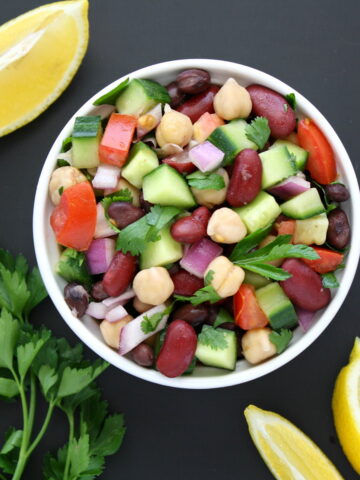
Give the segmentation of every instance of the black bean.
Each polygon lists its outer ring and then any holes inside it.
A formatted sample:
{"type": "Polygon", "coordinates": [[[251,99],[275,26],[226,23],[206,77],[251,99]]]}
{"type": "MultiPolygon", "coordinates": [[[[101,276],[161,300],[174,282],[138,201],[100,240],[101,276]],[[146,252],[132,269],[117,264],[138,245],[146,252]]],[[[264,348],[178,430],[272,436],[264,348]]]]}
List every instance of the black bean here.
{"type": "Polygon", "coordinates": [[[154,353],[152,348],[148,345],[144,343],[141,343],[141,344],[134,348],[130,353],[130,355],[134,362],[144,367],[150,367],[153,365],[154,361],[154,353]]]}
{"type": "Polygon", "coordinates": [[[121,229],[127,226],[141,218],[146,213],[139,207],[137,207],[127,202],[112,202],[108,209],[108,213],[109,217],[115,221],[117,227],[121,229]]]}
{"type": "Polygon", "coordinates": [[[202,305],[194,306],[189,303],[182,306],[174,312],[172,316],[172,320],[181,320],[185,321],[194,327],[198,326],[204,323],[207,318],[209,314],[209,309],[206,305],[202,305]]]}
{"type": "Polygon", "coordinates": [[[107,298],[109,297],[109,296],[104,289],[102,281],[99,281],[94,284],[93,285],[91,291],[91,295],[95,301],[102,301],[107,298]]]}
{"type": "Polygon", "coordinates": [[[81,285],[76,283],[70,283],[64,287],[64,299],[74,315],[80,319],[85,313],[87,309],[89,302],[89,295],[85,288],[81,285]]]}
{"type": "Polygon", "coordinates": [[[340,208],[336,208],[336,209],[330,212],[328,216],[329,224],[327,235],[327,242],[332,246],[340,250],[344,249],[349,243],[350,239],[350,227],[346,213],[340,208]]]}
{"type": "Polygon", "coordinates": [[[193,95],[198,94],[206,90],[210,85],[210,75],[207,71],[199,69],[189,69],[180,73],[176,78],[176,82],[179,90],[187,94],[193,95]]]}
{"type": "Polygon", "coordinates": [[[178,86],[175,81],[166,86],[171,99],[170,107],[174,108],[180,105],[186,98],[186,94],[180,90],[179,90],[178,86]]]}
{"type": "Polygon", "coordinates": [[[338,202],[342,202],[347,201],[350,197],[349,191],[347,189],[344,185],[340,184],[328,184],[330,185],[326,185],[325,190],[328,198],[332,201],[338,202]]]}

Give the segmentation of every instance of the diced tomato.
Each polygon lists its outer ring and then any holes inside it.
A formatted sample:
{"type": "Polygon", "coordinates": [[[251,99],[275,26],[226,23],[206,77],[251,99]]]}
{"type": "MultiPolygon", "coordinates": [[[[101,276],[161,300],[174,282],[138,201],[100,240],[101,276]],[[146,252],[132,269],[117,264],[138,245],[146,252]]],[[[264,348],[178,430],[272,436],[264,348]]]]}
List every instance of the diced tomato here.
{"type": "Polygon", "coordinates": [[[328,141],[322,132],[310,119],[307,118],[300,121],[298,125],[298,138],[300,146],[309,152],[309,156],[306,167],[313,179],[319,183],[325,185],[335,181],[337,176],[336,164],[333,151],[328,141]]]}
{"type": "Polygon", "coordinates": [[[234,316],[236,325],[245,330],[250,330],[256,328],[261,328],[266,326],[269,322],[267,317],[259,305],[255,295],[255,289],[252,285],[246,284],[242,284],[240,288],[234,297],[234,316]]]}
{"type": "Polygon", "coordinates": [[[93,238],[95,232],[97,212],[95,194],[89,182],[83,182],[67,188],[62,194],[59,205],[53,211],[50,220],[51,225],[55,233],[57,242],[63,246],[72,248],[81,251],[87,250],[93,238]]]}
{"type": "Polygon", "coordinates": [[[119,167],[121,167],[126,161],[132,141],[137,123],[137,119],[132,116],[113,113],[110,117],[99,147],[99,156],[101,162],[119,167]]]}
{"type": "Polygon", "coordinates": [[[332,251],[332,250],[320,247],[312,247],[321,258],[314,260],[302,259],[304,263],[305,263],[313,270],[318,273],[322,274],[334,271],[343,261],[344,255],[338,252],[332,251]]]}
{"type": "Polygon", "coordinates": [[[193,135],[195,140],[199,142],[205,141],[212,132],[218,127],[224,125],[224,121],[215,113],[211,114],[212,113],[205,112],[194,124],[194,131],[193,135]]]}
{"type": "Polygon", "coordinates": [[[287,220],[283,220],[278,223],[275,224],[275,227],[278,233],[278,235],[294,235],[296,226],[296,221],[294,220],[289,219],[287,220]]]}

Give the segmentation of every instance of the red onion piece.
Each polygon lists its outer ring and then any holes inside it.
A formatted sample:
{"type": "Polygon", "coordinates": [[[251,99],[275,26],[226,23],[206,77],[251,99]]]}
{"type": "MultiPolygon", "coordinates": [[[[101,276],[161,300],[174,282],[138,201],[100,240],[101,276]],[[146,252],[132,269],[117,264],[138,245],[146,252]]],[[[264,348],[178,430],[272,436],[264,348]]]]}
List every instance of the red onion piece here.
{"type": "Polygon", "coordinates": [[[188,250],[183,257],[180,262],[180,266],[187,271],[192,274],[202,279],[207,268],[211,261],[222,253],[223,249],[217,244],[207,238],[203,238],[203,239],[192,245],[188,250]]]}
{"type": "Polygon", "coordinates": [[[307,181],[299,176],[291,176],[282,182],[268,190],[272,194],[284,200],[287,200],[308,190],[311,188],[311,184],[307,181]]]}
{"type": "Polygon", "coordinates": [[[113,308],[119,305],[124,305],[128,302],[127,301],[135,297],[135,293],[133,289],[129,289],[122,294],[116,297],[109,297],[103,300],[102,303],[108,308],[113,308]]]}
{"type": "Polygon", "coordinates": [[[114,308],[113,308],[106,313],[105,320],[111,323],[116,322],[128,315],[128,314],[126,310],[122,305],[119,305],[114,308]]]}
{"type": "Polygon", "coordinates": [[[109,237],[115,235],[115,234],[114,230],[110,227],[108,220],[106,219],[104,209],[101,203],[97,203],[97,216],[96,227],[94,237],[96,238],[100,238],[109,237]]]}
{"type": "Polygon", "coordinates": [[[207,172],[215,169],[219,167],[224,157],[224,153],[210,142],[206,141],[196,146],[189,151],[189,155],[190,159],[197,168],[203,172],[207,172]]]}
{"type": "Polygon", "coordinates": [[[103,189],[114,188],[117,186],[120,175],[120,168],[116,167],[116,166],[104,164],[100,164],[98,168],[95,176],[92,181],[93,187],[97,189],[103,189]]]}
{"type": "Polygon", "coordinates": [[[90,302],[86,311],[86,314],[96,319],[103,320],[105,317],[108,312],[109,308],[105,306],[102,302],[90,302]]]}
{"type": "Polygon", "coordinates": [[[151,128],[148,128],[144,126],[143,127],[138,125],[137,128],[137,138],[140,139],[152,130],[160,123],[162,116],[162,111],[161,104],[159,103],[152,109],[145,114],[144,115],[153,117],[153,122],[151,122],[151,128]]]}
{"type": "Polygon", "coordinates": [[[125,355],[138,345],[165,327],[167,320],[169,315],[164,315],[157,327],[154,331],[146,334],[142,331],[141,324],[145,316],[149,317],[153,314],[163,312],[166,308],[166,304],[162,304],[152,308],[141,315],[137,317],[122,328],[120,335],[120,346],[119,351],[120,355],[125,355]]]}
{"type": "Polygon", "coordinates": [[[295,309],[298,317],[300,328],[305,332],[306,332],[310,329],[314,322],[314,317],[316,312],[309,311],[296,306],[295,309]]]}
{"type": "Polygon", "coordinates": [[[86,258],[89,271],[92,275],[98,274],[105,273],[107,270],[115,254],[115,240],[108,238],[99,238],[93,240],[89,248],[86,253],[86,258]]]}

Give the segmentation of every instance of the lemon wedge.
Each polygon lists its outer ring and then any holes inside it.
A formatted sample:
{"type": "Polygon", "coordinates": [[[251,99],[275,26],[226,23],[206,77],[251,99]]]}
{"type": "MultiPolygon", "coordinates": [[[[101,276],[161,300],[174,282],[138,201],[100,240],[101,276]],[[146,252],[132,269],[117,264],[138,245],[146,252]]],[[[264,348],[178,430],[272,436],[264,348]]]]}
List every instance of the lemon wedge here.
{"type": "Polygon", "coordinates": [[[245,409],[245,416],[248,423],[250,434],[263,459],[276,479],[281,480],[343,480],[343,478],[331,462],[317,446],[307,436],[288,420],[277,414],[272,412],[263,410],[255,406],[251,405],[245,409]]]}
{"type": "Polygon", "coordinates": [[[332,401],[334,420],[336,431],[344,452],[356,472],[360,475],[360,339],[356,338],[355,343],[350,356],[350,361],[348,365],[343,368],[337,378],[332,401]]]}
{"type": "Polygon", "coordinates": [[[68,85],[75,74],[85,54],[88,43],[88,0],[70,0],[45,5],[30,11],[6,23],[0,27],[0,137],[5,135],[30,122],[46,109],[51,103],[55,101],[68,85]]]}

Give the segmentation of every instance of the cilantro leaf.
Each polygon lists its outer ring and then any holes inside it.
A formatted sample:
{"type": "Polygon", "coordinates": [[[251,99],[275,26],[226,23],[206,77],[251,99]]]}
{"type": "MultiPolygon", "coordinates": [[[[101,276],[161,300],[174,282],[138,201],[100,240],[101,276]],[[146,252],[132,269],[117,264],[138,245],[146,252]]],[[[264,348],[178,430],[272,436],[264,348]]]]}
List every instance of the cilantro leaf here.
{"type": "Polygon", "coordinates": [[[204,173],[200,171],[196,171],[186,177],[187,180],[190,186],[202,190],[207,189],[220,190],[225,187],[225,183],[224,179],[221,175],[214,173],[204,173]]]}
{"type": "Polygon", "coordinates": [[[208,325],[204,325],[201,332],[198,336],[198,342],[205,346],[209,346],[213,350],[223,350],[227,348],[228,344],[227,340],[224,333],[224,330],[220,329],[217,329],[213,327],[208,325]]]}
{"type": "Polygon", "coordinates": [[[165,309],[161,312],[156,313],[150,316],[145,315],[143,320],[141,323],[141,330],[146,334],[153,332],[154,332],[165,315],[169,315],[172,311],[173,305],[171,305],[165,309]]]}
{"type": "Polygon", "coordinates": [[[297,109],[296,108],[296,103],[297,105],[295,93],[292,93],[285,95],[285,97],[284,97],[293,110],[297,109]]]}
{"type": "Polygon", "coordinates": [[[271,133],[268,122],[267,118],[263,117],[256,117],[246,128],[245,134],[248,139],[253,142],[258,146],[260,150],[263,149],[269,138],[271,133]]]}
{"type": "Polygon", "coordinates": [[[66,248],[62,253],[58,262],[56,266],[56,272],[65,279],[68,283],[74,282],[82,284],[88,287],[92,284],[92,279],[87,267],[85,253],[83,252],[79,252],[75,250],[70,248],[66,248]]]}
{"type": "Polygon", "coordinates": [[[17,385],[15,381],[11,379],[7,378],[0,378],[0,396],[6,397],[8,398],[12,398],[18,395],[19,394],[19,390],[17,385]]]}
{"type": "Polygon", "coordinates": [[[45,364],[40,367],[40,369],[38,373],[38,377],[45,396],[47,395],[49,391],[57,382],[59,377],[54,368],[53,368],[49,365],[45,364]]]}
{"type": "Polygon", "coordinates": [[[17,351],[17,355],[18,369],[20,374],[20,378],[24,379],[28,370],[33,362],[35,358],[41,349],[45,344],[50,337],[50,330],[43,329],[38,332],[35,332],[32,336],[29,342],[18,346],[17,351]]]}
{"type": "Polygon", "coordinates": [[[57,168],[60,168],[66,166],[70,166],[70,163],[67,161],[63,159],[58,159],[57,162],[57,168]]]}
{"type": "MultiPolygon", "coordinates": [[[[72,136],[69,136],[63,140],[62,145],[60,152],[63,153],[67,152],[71,148],[72,144],[72,136]]],[[[67,166],[62,164],[60,165],[57,166],[67,166]]],[[[67,161],[68,165],[70,165],[67,161]]],[[[58,162],[60,161],[59,159],[58,162]]]]}
{"type": "Polygon", "coordinates": [[[321,275],[322,277],[322,283],[324,288],[335,288],[339,287],[339,283],[334,273],[333,272],[329,272],[321,275]]]}
{"type": "Polygon", "coordinates": [[[12,427],[5,433],[5,442],[0,452],[0,467],[4,473],[12,475],[14,474],[18,462],[19,452],[23,436],[23,430],[17,430],[12,427]]]}
{"type": "Polygon", "coordinates": [[[173,295],[176,300],[188,302],[195,306],[205,302],[215,303],[222,299],[217,293],[214,288],[211,284],[214,274],[214,270],[209,270],[204,279],[205,286],[195,292],[193,296],[189,296],[173,295]]]}
{"type": "Polygon", "coordinates": [[[225,323],[232,323],[234,322],[234,318],[233,318],[228,311],[223,308],[221,308],[218,313],[214,322],[213,327],[216,328],[225,323]]]}
{"type": "Polygon", "coordinates": [[[77,439],[75,437],[69,445],[69,455],[70,461],[69,478],[73,478],[77,479],[80,475],[84,473],[88,467],[90,462],[89,441],[89,434],[84,434],[77,439]]]}
{"type": "Polygon", "coordinates": [[[95,361],[93,365],[83,368],[76,368],[66,367],[62,375],[59,387],[58,393],[58,397],[64,397],[75,394],[79,392],[86,387],[92,382],[108,367],[107,363],[100,360],[95,361]]]}
{"type": "Polygon", "coordinates": [[[131,193],[129,189],[123,189],[114,193],[104,197],[101,202],[104,210],[104,214],[107,221],[109,225],[115,232],[120,233],[121,230],[117,228],[115,224],[111,220],[108,214],[108,210],[111,204],[115,202],[127,202],[131,203],[133,199],[131,193]]]}
{"type": "Polygon", "coordinates": [[[128,86],[129,82],[129,78],[127,78],[117,86],[97,99],[92,103],[95,105],[100,105],[105,104],[114,105],[121,92],[128,86]]]}
{"type": "Polygon", "coordinates": [[[279,332],[273,331],[269,334],[269,338],[271,342],[275,345],[277,353],[279,354],[283,352],[288,346],[293,337],[293,333],[291,330],[287,329],[281,329],[279,332]]]}
{"type": "Polygon", "coordinates": [[[244,239],[237,243],[230,256],[230,261],[236,260],[236,258],[243,254],[247,253],[258,245],[270,232],[272,228],[272,225],[269,225],[252,233],[246,236],[244,239]]]}
{"type": "Polygon", "coordinates": [[[5,268],[4,265],[0,264],[0,307],[5,308],[15,316],[22,319],[22,314],[25,306],[29,299],[30,293],[27,288],[25,277],[21,271],[11,271],[5,268]]]}
{"type": "Polygon", "coordinates": [[[148,242],[155,242],[160,239],[159,234],[160,230],[170,223],[171,220],[181,212],[180,208],[168,206],[162,207],[159,205],[155,205],[147,215],[129,225],[120,232],[117,240],[116,249],[120,250],[124,253],[130,252],[133,255],[138,255],[144,251],[148,242]]]}
{"type": "Polygon", "coordinates": [[[18,321],[14,319],[11,315],[7,310],[3,309],[0,314],[0,367],[11,369],[13,365],[13,358],[15,350],[15,347],[18,341],[20,333],[20,326],[18,321]]]}
{"type": "Polygon", "coordinates": [[[27,278],[27,286],[30,293],[30,296],[25,306],[24,311],[26,317],[39,303],[45,299],[48,295],[41,277],[38,268],[34,267],[30,273],[27,278]]]}

